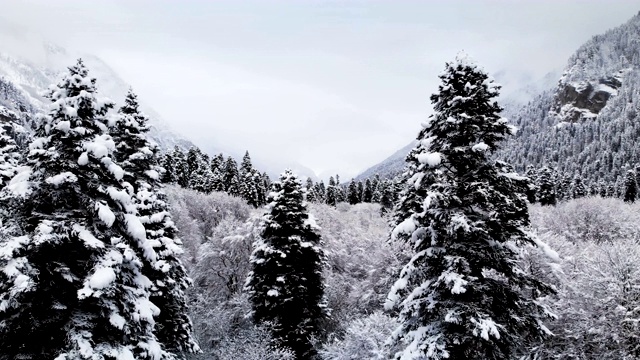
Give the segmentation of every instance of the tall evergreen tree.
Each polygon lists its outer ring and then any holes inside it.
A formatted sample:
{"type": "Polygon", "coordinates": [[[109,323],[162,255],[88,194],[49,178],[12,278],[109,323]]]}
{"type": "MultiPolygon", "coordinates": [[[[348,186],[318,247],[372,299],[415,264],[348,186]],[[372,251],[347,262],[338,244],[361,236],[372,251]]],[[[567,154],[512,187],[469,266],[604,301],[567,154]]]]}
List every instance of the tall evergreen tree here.
{"type": "Polygon", "coordinates": [[[623,200],[626,202],[630,202],[633,203],[637,197],[637,190],[636,175],[634,170],[628,170],[626,174],[624,186],[625,187],[623,200]]]}
{"type": "Polygon", "coordinates": [[[537,183],[538,184],[536,171],[534,167],[530,165],[526,170],[525,175],[529,180],[527,191],[526,193],[528,201],[533,204],[537,201],[538,189],[537,183]]]}
{"type": "Polygon", "coordinates": [[[298,359],[308,359],[315,353],[310,339],[317,334],[319,321],[325,316],[324,289],[322,277],[322,267],[325,255],[322,249],[317,227],[308,214],[304,202],[304,191],[299,180],[289,169],[280,176],[280,181],[273,184],[269,199],[269,211],[264,220],[264,228],[260,240],[255,243],[255,247],[250,260],[253,269],[249,274],[245,286],[251,300],[254,320],[258,323],[270,322],[275,345],[289,348],[295,352],[298,359]]]}
{"type": "Polygon", "coordinates": [[[608,193],[608,187],[604,179],[600,179],[598,182],[599,193],[597,194],[601,197],[604,198],[608,196],[607,191],[608,193]]]}
{"type": "Polygon", "coordinates": [[[309,202],[317,202],[317,199],[315,191],[315,187],[313,181],[310,177],[307,177],[305,185],[306,193],[306,200],[309,202]]]}
{"type": "MultiPolygon", "coordinates": [[[[187,314],[186,296],[184,292],[191,283],[178,257],[182,252],[180,248],[182,243],[176,236],[177,232],[170,215],[166,197],[161,190],[160,175],[164,170],[158,164],[156,144],[150,142],[147,135],[150,128],[149,120],[140,110],[136,95],[130,89],[125,98],[125,103],[119,110],[116,124],[110,131],[116,147],[114,157],[124,171],[125,186],[131,194],[140,223],[144,225],[147,242],[155,243],[155,261],[144,261],[143,274],[151,280],[150,300],[160,311],[155,320],[155,332],[158,339],[165,349],[175,353],[193,353],[199,350],[192,336],[192,326],[187,314]]],[[[208,171],[208,167],[201,167],[208,171]]]]}
{"type": "Polygon", "coordinates": [[[262,205],[259,193],[259,187],[262,180],[259,172],[253,168],[250,156],[247,150],[240,165],[239,174],[240,181],[239,186],[240,196],[251,205],[255,207],[262,205]]]}
{"type": "Polygon", "coordinates": [[[343,186],[340,182],[340,178],[339,174],[336,174],[335,180],[336,184],[335,191],[336,199],[336,203],[343,202],[347,201],[347,194],[344,187],[343,186]]]}
{"type": "Polygon", "coordinates": [[[225,191],[231,195],[236,196],[240,196],[240,181],[237,164],[233,157],[229,156],[225,163],[225,169],[223,177],[223,182],[225,186],[225,191]]]}
{"type": "Polygon", "coordinates": [[[379,202],[381,207],[381,214],[386,214],[393,210],[395,199],[394,186],[388,181],[383,181],[379,183],[380,192],[381,194],[379,202]]]}
{"type": "Polygon", "coordinates": [[[565,173],[561,175],[559,183],[557,185],[557,197],[561,200],[569,200],[573,198],[572,186],[572,182],[571,177],[565,173]]]}
{"type": "Polygon", "coordinates": [[[210,163],[211,175],[212,182],[211,185],[212,188],[211,191],[225,191],[224,178],[225,169],[224,166],[225,165],[224,158],[222,154],[218,154],[212,158],[210,163]]]}
{"type": "Polygon", "coordinates": [[[318,200],[318,202],[323,203],[327,202],[326,201],[326,188],[323,181],[321,180],[315,185],[316,191],[316,196],[318,200]]]}
{"type": "Polygon", "coordinates": [[[192,188],[193,186],[194,174],[202,167],[204,162],[203,155],[202,151],[196,146],[191,146],[187,152],[186,157],[185,163],[186,169],[186,181],[187,187],[192,188]]]}
{"type": "Polygon", "coordinates": [[[156,332],[155,324],[161,310],[151,301],[153,281],[145,272],[145,266],[157,266],[159,261],[154,242],[146,238],[145,229],[138,216],[130,184],[123,183],[126,172],[112,160],[116,144],[108,133],[106,113],[114,104],[97,98],[95,80],[90,76],[81,59],[48,95],[53,105],[49,115],[40,123],[28,157],[29,171],[21,172],[21,186],[6,187],[3,207],[11,209],[14,215],[0,241],[0,267],[6,270],[0,273],[0,359],[172,359],[177,358],[162,343],[156,332]]]}
{"type": "Polygon", "coordinates": [[[212,173],[215,173],[217,169],[218,170],[222,169],[224,162],[224,157],[222,153],[221,153],[212,157],[210,161],[210,166],[212,173]]]}
{"type": "Polygon", "coordinates": [[[587,190],[584,184],[580,175],[576,174],[572,182],[571,187],[571,198],[575,199],[579,198],[584,197],[587,195],[587,190]]]}
{"type": "Polygon", "coordinates": [[[379,174],[376,174],[371,182],[372,193],[372,197],[371,202],[378,203],[380,202],[381,194],[382,196],[380,185],[382,181],[381,180],[379,174]]]}
{"type": "Polygon", "coordinates": [[[361,203],[362,202],[364,201],[364,185],[362,181],[358,181],[357,183],[357,187],[358,195],[361,203]]]}
{"type": "Polygon", "coordinates": [[[338,200],[337,199],[337,193],[336,188],[337,188],[335,180],[333,176],[331,176],[329,180],[329,183],[326,189],[326,194],[325,198],[326,204],[330,205],[331,206],[336,206],[338,200]]]}
{"type": "Polygon", "coordinates": [[[350,204],[354,205],[360,202],[360,197],[357,190],[357,186],[354,179],[352,179],[349,184],[347,194],[347,200],[350,204]]]}
{"type": "Polygon", "coordinates": [[[0,124],[0,189],[2,189],[15,174],[20,161],[20,155],[15,141],[10,134],[13,130],[13,124],[7,123],[5,124],[0,124]]]}
{"type": "Polygon", "coordinates": [[[366,179],[364,185],[362,199],[362,201],[368,203],[372,202],[373,193],[372,184],[370,180],[371,179],[366,179]]]}
{"type": "Polygon", "coordinates": [[[162,177],[162,182],[168,184],[173,184],[177,183],[177,177],[175,165],[175,161],[173,157],[173,152],[167,151],[162,157],[161,163],[164,170],[162,177]]]}
{"type": "Polygon", "coordinates": [[[552,171],[547,167],[543,167],[538,171],[537,178],[537,198],[541,205],[556,205],[556,195],[555,184],[552,177],[552,171]]]}
{"type": "Polygon", "coordinates": [[[173,150],[172,157],[174,162],[173,165],[174,170],[173,171],[175,178],[175,183],[184,188],[188,188],[189,184],[190,176],[187,163],[187,159],[185,153],[176,145],[173,150]]]}
{"type": "Polygon", "coordinates": [[[389,295],[388,308],[399,307],[400,325],[391,338],[390,344],[400,347],[394,359],[506,360],[519,358],[529,341],[536,341],[550,333],[541,323],[545,309],[534,297],[551,292],[551,288],[518,267],[519,246],[537,244],[527,229],[529,222],[526,198],[527,179],[519,176],[505,163],[491,159],[499,144],[513,131],[505,119],[500,117],[501,107],[495,102],[500,87],[467,58],[460,56],[455,61],[447,64],[438,93],[431,96],[435,112],[419,134],[419,142],[407,157],[408,167],[402,198],[396,213],[396,225],[391,237],[408,243],[413,247],[414,255],[401,272],[389,295]]]}

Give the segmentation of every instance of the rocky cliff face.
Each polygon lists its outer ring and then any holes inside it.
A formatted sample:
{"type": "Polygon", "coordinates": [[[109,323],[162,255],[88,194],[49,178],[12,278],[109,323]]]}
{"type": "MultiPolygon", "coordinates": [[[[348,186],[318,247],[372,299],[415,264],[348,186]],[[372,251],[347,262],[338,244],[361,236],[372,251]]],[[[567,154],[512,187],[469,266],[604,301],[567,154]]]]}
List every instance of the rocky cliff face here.
{"type": "Polygon", "coordinates": [[[613,96],[618,95],[618,90],[622,85],[622,73],[620,70],[618,76],[612,76],[595,80],[584,80],[576,84],[572,83],[563,83],[561,81],[556,93],[555,101],[551,110],[560,121],[575,122],[595,118],[606,105],[608,100],[613,96]]]}

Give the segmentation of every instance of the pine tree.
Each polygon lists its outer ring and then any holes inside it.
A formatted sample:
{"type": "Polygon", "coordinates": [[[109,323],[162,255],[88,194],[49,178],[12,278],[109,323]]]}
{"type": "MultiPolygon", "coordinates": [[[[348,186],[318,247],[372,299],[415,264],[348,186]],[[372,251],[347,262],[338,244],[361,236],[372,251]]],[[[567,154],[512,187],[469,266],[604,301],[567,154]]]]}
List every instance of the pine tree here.
{"type": "Polygon", "coordinates": [[[318,229],[313,220],[308,214],[304,202],[304,190],[299,179],[288,169],[280,177],[280,181],[273,184],[269,199],[269,213],[265,216],[264,227],[260,240],[256,242],[251,258],[252,270],[249,274],[245,286],[251,300],[254,320],[259,324],[269,322],[275,345],[292,349],[296,354],[298,359],[308,359],[315,353],[310,339],[317,334],[319,321],[325,316],[325,304],[323,299],[324,287],[322,277],[322,267],[325,255],[322,249],[318,229]]]}
{"type": "Polygon", "coordinates": [[[358,193],[357,190],[357,186],[354,179],[352,179],[349,184],[348,191],[347,200],[350,204],[354,205],[360,202],[360,198],[358,193]]]}
{"type": "Polygon", "coordinates": [[[571,185],[571,198],[575,199],[579,198],[584,197],[587,195],[587,191],[585,186],[580,175],[576,174],[571,185]]]}
{"type": "Polygon", "coordinates": [[[305,185],[306,195],[306,201],[311,202],[317,202],[317,200],[315,192],[315,187],[313,181],[310,177],[307,177],[305,185]]]}
{"type": "Polygon", "coordinates": [[[319,199],[317,201],[321,203],[325,203],[326,201],[326,188],[323,181],[321,179],[316,185],[315,187],[316,191],[315,191],[317,199],[319,199]]]}
{"type": "Polygon", "coordinates": [[[604,179],[600,179],[598,182],[599,193],[598,195],[603,198],[604,198],[608,196],[607,191],[608,191],[608,187],[604,179]]]}
{"type": "Polygon", "coordinates": [[[156,334],[155,325],[160,309],[150,301],[153,282],[145,273],[145,267],[158,265],[158,256],[153,243],[146,238],[145,229],[138,217],[130,185],[122,183],[126,172],[112,160],[116,144],[108,133],[106,113],[114,104],[97,98],[95,83],[80,60],[48,95],[53,104],[51,112],[38,126],[27,162],[31,170],[23,172],[22,186],[6,188],[3,207],[12,209],[13,215],[0,242],[0,265],[5,271],[0,274],[0,359],[175,359],[156,334]]]}
{"type": "Polygon", "coordinates": [[[333,176],[331,176],[329,180],[329,185],[327,186],[325,199],[326,203],[327,204],[331,206],[336,206],[337,202],[336,185],[336,183],[333,176]]]}
{"type": "Polygon", "coordinates": [[[184,188],[188,188],[189,185],[190,175],[187,164],[186,156],[184,152],[176,145],[173,150],[172,157],[174,162],[173,165],[173,171],[175,178],[175,183],[184,188]]]}
{"type": "Polygon", "coordinates": [[[557,187],[557,195],[560,200],[569,200],[573,198],[572,187],[572,182],[571,178],[568,174],[564,173],[561,177],[557,187]]]}
{"type": "Polygon", "coordinates": [[[252,206],[257,207],[261,205],[259,198],[258,188],[261,181],[260,174],[253,167],[250,156],[248,151],[246,151],[241,164],[239,172],[240,183],[239,186],[240,196],[252,206]]]}
{"type": "Polygon", "coordinates": [[[162,177],[162,182],[168,184],[173,184],[177,183],[177,178],[175,165],[175,161],[173,157],[173,153],[169,151],[162,156],[161,163],[164,170],[162,177]]]}
{"type": "Polygon", "coordinates": [[[335,179],[336,185],[335,189],[336,203],[343,202],[347,201],[347,195],[343,186],[341,185],[340,181],[340,177],[337,173],[335,179]]]}
{"type": "Polygon", "coordinates": [[[527,168],[525,175],[529,180],[529,184],[527,189],[527,193],[526,193],[528,201],[532,204],[536,202],[538,189],[537,182],[538,184],[536,173],[536,171],[534,167],[530,165],[527,168]]]}
{"type": "Polygon", "coordinates": [[[362,201],[368,203],[372,202],[373,190],[371,181],[367,178],[365,181],[363,192],[363,196],[362,201]]]}
{"type": "Polygon", "coordinates": [[[211,158],[210,163],[210,168],[212,172],[214,172],[222,168],[224,163],[224,157],[222,153],[219,153],[211,158]]]}
{"type": "Polygon", "coordinates": [[[187,179],[186,184],[187,182],[187,187],[192,188],[192,182],[193,176],[198,170],[202,166],[203,160],[203,155],[201,151],[198,147],[193,146],[187,151],[186,158],[186,167],[187,179]]]}
{"type": "Polygon", "coordinates": [[[6,124],[0,124],[0,189],[2,189],[16,173],[20,160],[20,155],[14,139],[10,134],[13,130],[12,124],[8,123],[6,124]]]}
{"type": "Polygon", "coordinates": [[[637,190],[636,175],[634,170],[628,170],[626,174],[624,186],[625,187],[624,196],[623,198],[625,202],[629,202],[634,203],[637,197],[637,190]]]}
{"type": "Polygon", "coordinates": [[[379,202],[381,206],[381,214],[386,214],[393,210],[395,200],[394,187],[389,181],[385,181],[380,183],[379,182],[379,186],[381,194],[380,200],[379,202]]]}
{"type": "MultiPolygon", "coordinates": [[[[161,311],[156,318],[156,336],[165,349],[178,353],[193,353],[199,350],[192,336],[192,326],[187,314],[186,296],[184,292],[191,283],[178,257],[182,252],[180,248],[181,242],[176,236],[177,232],[170,215],[165,195],[161,192],[160,175],[164,170],[159,166],[157,158],[157,146],[148,140],[149,120],[140,110],[136,95],[130,89],[126,96],[124,105],[119,110],[116,124],[110,132],[116,147],[114,158],[121,166],[124,171],[123,179],[132,196],[140,223],[144,225],[147,242],[158,244],[154,247],[156,262],[144,261],[143,273],[152,281],[150,300],[161,311]]],[[[197,170],[203,169],[209,171],[208,167],[202,167],[197,170]]]]}
{"type": "Polygon", "coordinates": [[[533,297],[550,293],[552,289],[518,267],[519,246],[537,244],[527,228],[529,222],[526,198],[527,179],[519,176],[505,163],[491,159],[500,142],[513,131],[500,114],[502,108],[495,102],[500,88],[485,73],[464,57],[459,56],[455,62],[447,64],[438,93],[431,96],[435,112],[418,136],[419,143],[407,157],[408,164],[401,201],[396,212],[396,225],[391,237],[412,244],[414,255],[401,272],[389,295],[388,308],[399,307],[401,324],[392,337],[390,344],[401,347],[394,359],[506,360],[518,358],[529,343],[549,334],[541,322],[545,310],[533,297]]]}
{"type": "Polygon", "coordinates": [[[224,167],[225,169],[223,177],[223,182],[225,186],[225,191],[229,194],[233,196],[240,196],[240,181],[237,164],[233,157],[229,156],[226,161],[224,167]]]}
{"type": "Polygon", "coordinates": [[[544,206],[556,204],[556,195],[555,184],[552,178],[552,171],[547,167],[543,167],[538,171],[537,178],[537,197],[540,204],[544,206]]]}
{"type": "Polygon", "coordinates": [[[364,185],[362,181],[358,181],[357,184],[357,190],[360,203],[364,201],[364,185]]]}
{"type": "Polygon", "coordinates": [[[373,190],[372,194],[372,198],[371,201],[375,203],[379,203],[380,201],[381,195],[382,195],[380,186],[381,182],[381,180],[379,174],[376,174],[373,179],[371,183],[371,186],[373,190]]]}
{"type": "Polygon", "coordinates": [[[212,191],[224,191],[225,189],[223,180],[224,174],[224,158],[222,154],[218,154],[212,158],[210,164],[212,183],[211,182],[212,191]]]}

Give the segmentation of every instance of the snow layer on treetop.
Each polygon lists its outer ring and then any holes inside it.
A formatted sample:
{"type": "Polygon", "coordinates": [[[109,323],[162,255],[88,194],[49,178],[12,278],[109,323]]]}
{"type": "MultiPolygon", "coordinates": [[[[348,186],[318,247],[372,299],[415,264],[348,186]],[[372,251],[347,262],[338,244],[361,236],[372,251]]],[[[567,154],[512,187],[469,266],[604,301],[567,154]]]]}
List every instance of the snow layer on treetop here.
{"type": "Polygon", "coordinates": [[[26,197],[31,191],[31,185],[30,178],[32,174],[32,169],[28,166],[22,166],[17,169],[16,175],[12,178],[6,188],[14,195],[20,197],[26,197]]]}

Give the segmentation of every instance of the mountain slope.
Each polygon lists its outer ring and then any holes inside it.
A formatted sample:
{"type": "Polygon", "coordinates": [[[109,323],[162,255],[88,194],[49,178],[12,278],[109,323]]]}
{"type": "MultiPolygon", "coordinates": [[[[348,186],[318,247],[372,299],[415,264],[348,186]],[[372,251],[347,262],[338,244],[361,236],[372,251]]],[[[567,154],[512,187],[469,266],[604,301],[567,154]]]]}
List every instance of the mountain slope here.
{"type": "MultiPolygon", "coordinates": [[[[640,13],[622,25],[603,34],[595,36],[579,48],[570,58],[560,79],[553,88],[527,86],[522,94],[531,93],[533,89],[542,90],[525,105],[521,106],[523,97],[508,96],[500,102],[505,108],[504,114],[520,131],[495,155],[513,164],[520,172],[530,165],[536,167],[548,166],[571,176],[578,175],[588,182],[600,181],[615,182],[627,169],[637,167],[640,160],[640,126],[638,116],[640,105],[640,13]]],[[[384,175],[385,169],[402,169],[401,159],[397,154],[359,175],[366,178],[377,171],[384,175]]],[[[552,71],[542,82],[548,84],[554,75],[552,71]]]]}
{"type": "MultiPolygon", "coordinates": [[[[53,44],[43,43],[42,48],[43,57],[37,61],[0,51],[0,104],[18,114],[28,127],[35,114],[46,110],[48,106],[48,100],[42,97],[49,87],[56,82],[65,67],[75,63],[76,56],[70,54],[64,49],[53,44]]],[[[97,57],[84,54],[83,59],[90,70],[92,76],[96,77],[100,93],[121,104],[129,85],[118,76],[110,67],[97,57]]],[[[178,145],[184,147],[188,147],[192,145],[190,141],[172,131],[154,110],[142,104],[143,109],[149,116],[151,120],[151,127],[150,136],[164,149],[178,145]]]]}
{"type": "Polygon", "coordinates": [[[614,182],[628,168],[634,168],[640,159],[640,126],[638,115],[640,104],[640,14],[635,16],[626,23],[601,35],[596,36],[579,48],[569,60],[565,71],[554,91],[543,93],[518,112],[511,120],[521,130],[498,155],[515,165],[521,171],[528,165],[539,167],[544,165],[555,167],[558,171],[582,177],[586,181],[602,181],[614,182]]]}

